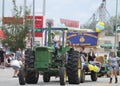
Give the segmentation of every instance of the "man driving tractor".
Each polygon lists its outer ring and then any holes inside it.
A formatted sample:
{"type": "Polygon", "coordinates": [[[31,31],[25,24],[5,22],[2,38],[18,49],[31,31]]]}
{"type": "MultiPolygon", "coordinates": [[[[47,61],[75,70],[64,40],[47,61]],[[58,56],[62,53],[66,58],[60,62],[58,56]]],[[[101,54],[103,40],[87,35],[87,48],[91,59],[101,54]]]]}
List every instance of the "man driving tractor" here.
{"type": "Polygon", "coordinates": [[[59,45],[58,44],[58,39],[56,37],[54,32],[51,33],[52,36],[50,37],[52,37],[51,40],[52,45],[55,49],[55,54],[54,54],[57,59],[59,45]]]}

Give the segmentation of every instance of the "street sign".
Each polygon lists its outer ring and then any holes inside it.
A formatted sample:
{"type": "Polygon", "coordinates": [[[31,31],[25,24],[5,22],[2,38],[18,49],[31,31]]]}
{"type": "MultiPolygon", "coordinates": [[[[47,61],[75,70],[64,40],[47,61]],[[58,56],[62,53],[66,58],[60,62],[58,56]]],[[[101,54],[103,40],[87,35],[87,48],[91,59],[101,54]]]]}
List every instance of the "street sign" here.
{"type": "MultiPolygon", "coordinates": [[[[3,24],[23,24],[23,18],[21,17],[20,18],[15,18],[15,17],[5,17],[3,18],[3,24]]],[[[35,16],[34,28],[37,29],[37,28],[43,28],[43,16],[35,16]]],[[[26,16],[26,22],[32,24],[32,21],[33,21],[33,16],[26,16]]],[[[35,32],[35,37],[42,37],[42,32],[40,33],[40,30],[36,30],[37,32],[35,32]],[[39,33],[38,33],[39,32],[39,33]]]]}
{"type": "MultiPolygon", "coordinates": [[[[43,26],[43,16],[35,16],[35,24],[34,28],[42,28],[43,26]]],[[[33,21],[33,16],[26,16],[27,21],[31,21],[29,20],[33,21]]]]}
{"type": "Polygon", "coordinates": [[[3,22],[2,20],[3,24],[23,24],[23,18],[22,17],[18,18],[12,17],[3,17],[3,22]]]}

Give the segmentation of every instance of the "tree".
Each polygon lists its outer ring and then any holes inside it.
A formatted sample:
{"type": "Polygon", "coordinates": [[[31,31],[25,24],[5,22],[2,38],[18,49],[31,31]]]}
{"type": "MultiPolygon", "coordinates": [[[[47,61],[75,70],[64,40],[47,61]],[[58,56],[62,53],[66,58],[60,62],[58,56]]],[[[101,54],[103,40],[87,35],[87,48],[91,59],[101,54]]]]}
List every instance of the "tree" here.
{"type": "MultiPolygon", "coordinates": [[[[106,26],[105,32],[107,33],[105,34],[109,36],[114,34],[114,31],[116,23],[116,16],[111,16],[110,20],[108,21],[110,22],[106,22],[105,26],[106,26]]],[[[120,15],[118,15],[117,21],[117,25],[120,25],[120,15]]]]}
{"type": "MultiPolygon", "coordinates": [[[[25,22],[24,26],[23,24],[19,24],[19,19],[20,19],[22,15],[22,10],[23,12],[22,7],[23,6],[19,6],[19,8],[16,4],[16,0],[14,0],[12,1],[13,5],[13,18],[15,18],[16,24],[12,24],[12,23],[5,25],[4,24],[3,30],[5,34],[5,38],[6,39],[2,40],[2,43],[5,47],[6,42],[7,43],[11,50],[15,51],[16,50],[19,48],[23,49],[24,47],[25,49],[25,44],[26,44],[24,40],[25,40],[26,36],[26,35],[29,31],[30,28],[32,24],[30,22],[25,22]]],[[[26,16],[30,14],[30,10],[27,6],[26,9],[25,14],[26,16]]],[[[25,20],[26,21],[26,17],[25,20]]]]}

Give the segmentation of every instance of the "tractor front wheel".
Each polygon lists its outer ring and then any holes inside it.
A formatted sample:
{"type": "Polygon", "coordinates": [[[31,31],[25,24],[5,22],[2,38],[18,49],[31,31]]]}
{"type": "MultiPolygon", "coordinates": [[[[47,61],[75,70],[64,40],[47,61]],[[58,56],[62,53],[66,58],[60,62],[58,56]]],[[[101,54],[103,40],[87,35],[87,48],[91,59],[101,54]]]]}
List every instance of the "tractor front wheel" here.
{"type": "Polygon", "coordinates": [[[50,80],[50,76],[48,72],[44,72],[43,77],[43,81],[45,82],[49,82],[50,80]]]}
{"type": "Polygon", "coordinates": [[[65,67],[61,67],[60,70],[60,85],[65,85],[66,81],[66,76],[67,78],[66,72],[66,68],[65,67]]]}
{"type": "Polygon", "coordinates": [[[97,81],[97,72],[91,71],[91,80],[93,81],[97,81]]]}

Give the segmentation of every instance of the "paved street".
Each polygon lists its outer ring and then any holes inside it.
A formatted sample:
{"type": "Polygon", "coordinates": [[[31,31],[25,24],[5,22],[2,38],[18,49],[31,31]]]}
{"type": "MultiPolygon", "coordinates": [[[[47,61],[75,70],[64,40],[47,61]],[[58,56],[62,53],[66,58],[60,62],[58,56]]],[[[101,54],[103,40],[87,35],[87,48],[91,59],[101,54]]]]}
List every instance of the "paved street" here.
{"type": "MultiPolygon", "coordinates": [[[[4,69],[0,69],[0,86],[19,86],[18,78],[14,78],[12,77],[13,75],[13,69],[11,68],[8,68],[4,69]]],[[[118,77],[119,81],[116,85],[114,82],[114,80],[112,84],[107,83],[109,82],[109,78],[104,77],[98,78],[98,81],[96,82],[92,82],[89,76],[86,76],[86,78],[85,83],[81,83],[78,85],[72,85],[74,84],[71,85],[67,83],[66,86],[120,86],[120,76],[118,77]]],[[[38,84],[27,84],[24,86],[60,86],[59,83],[59,78],[52,77],[50,82],[46,83],[43,82],[41,74],[39,78],[38,84]]]]}

